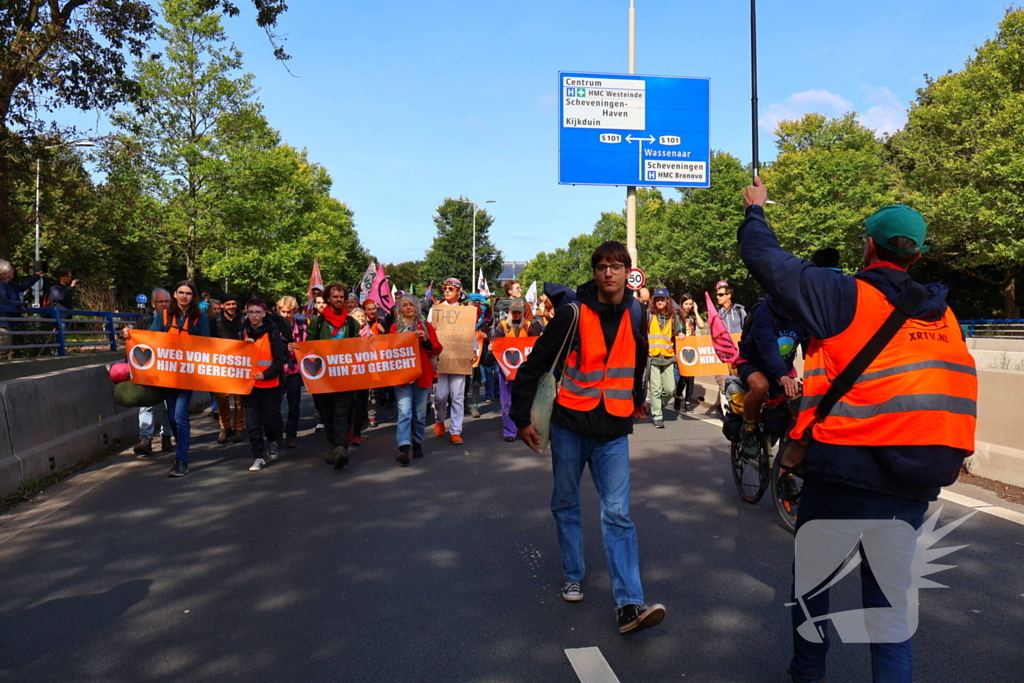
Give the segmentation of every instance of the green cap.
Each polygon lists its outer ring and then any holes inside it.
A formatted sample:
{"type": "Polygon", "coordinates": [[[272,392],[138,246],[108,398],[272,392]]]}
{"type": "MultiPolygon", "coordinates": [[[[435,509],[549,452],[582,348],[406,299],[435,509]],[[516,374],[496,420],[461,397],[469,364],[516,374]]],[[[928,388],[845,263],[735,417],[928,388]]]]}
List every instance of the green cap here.
{"type": "Polygon", "coordinates": [[[906,255],[929,251],[929,247],[924,246],[927,232],[927,226],[921,214],[908,206],[900,204],[893,204],[882,208],[877,211],[865,221],[866,232],[878,245],[893,252],[906,255]],[[904,237],[914,241],[916,246],[908,250],[895,249],[889,246],[889,240],[894,237],[904,237]]]}

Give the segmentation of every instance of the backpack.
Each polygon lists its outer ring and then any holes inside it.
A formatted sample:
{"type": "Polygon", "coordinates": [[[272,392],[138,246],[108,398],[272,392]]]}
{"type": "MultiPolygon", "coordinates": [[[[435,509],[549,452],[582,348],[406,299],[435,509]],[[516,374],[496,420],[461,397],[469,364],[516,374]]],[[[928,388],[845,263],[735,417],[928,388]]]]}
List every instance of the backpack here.
{"type": "Polygon", "coordinates": [[[747,311],[747,314],[742,323],[741,330],[741,340],[747,339],[750,331],[752,329],[754,314],[765,302],[767,298],[762,298],[747,311]]]}

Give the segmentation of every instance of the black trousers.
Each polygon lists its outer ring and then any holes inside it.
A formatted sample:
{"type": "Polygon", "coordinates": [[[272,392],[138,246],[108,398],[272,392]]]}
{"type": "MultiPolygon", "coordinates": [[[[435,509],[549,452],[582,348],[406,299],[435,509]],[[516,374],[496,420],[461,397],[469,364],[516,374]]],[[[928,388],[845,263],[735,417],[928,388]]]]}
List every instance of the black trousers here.
{"type": "Polygon", "coordinates": [[[353,391],[353,399],[350,420],[350,428],[354,436],[361,436],[361,431],[368,420],[369,404],[369,389],[353,391]]]}
{"type": "Polygon", "coordinates": [[[349,434],[351,413],[356,392],[349,391],[326,394],[319,394],[323,422],[325,426],[325,435],[329,444],[333,447],[340,446],[348,448],[349,444],[348,438],[349,434]]]}
{"type": "Polygon", "coordinates": [[[282,398],[287,398],[288,410],[288,415],[284,430],[286,435],[293,438],[296,437],[298,428],[301,394],[303,383],[302,378],[300,374],[294,374],[283,378],[283,382],[281,388],[282,398]]]}
{"type": "Polygon", "coordinates": [[[695,378],[691,376],[680,376],[677,383],[674,396],[679,397],[683,396],[685,389],[685,402],[689,403],[692,399],[694,391],[695,382],[695,378]]]}
{"type": "Polygon", "coordinates": [[[264,388],[254,387],[253,391],[248,395],[242,397],[242,402],[245,415],[245,420],[252,452],[254,458],[262,458],[264,451],[264,433],[268,441],[276,441],[281,437],[282,425],[280,406],[281,387],[264,388]]]}

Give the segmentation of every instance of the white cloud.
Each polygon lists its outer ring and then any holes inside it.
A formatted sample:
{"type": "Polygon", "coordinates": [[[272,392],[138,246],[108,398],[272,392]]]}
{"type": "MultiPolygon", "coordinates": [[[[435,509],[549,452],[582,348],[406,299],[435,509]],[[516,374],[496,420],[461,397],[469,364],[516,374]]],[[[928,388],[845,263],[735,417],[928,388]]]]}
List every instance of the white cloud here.
{"type": "Polygon", "coordinates": [[[906,123],[906,109],[888,88],[883,86],[875,87],[863,86],[858,94],[858,106],[853,102],[841,96],[822,89],[812,89],[795,93],[782,102],[769,105],[759,117],[759,126],[767,132],[772,134],[780,121],[798,119],[808,113],[818,113],[831,117],[838,117],[852,111],[857,111],[859,122],[881,134],[890,134],[898,130],[906,123]]]}
{"type": "Polygon", "coordinates": [[[769,105],[761,114],[759,118],[760,127],[772,134],[780,121],[798,119],[808,113],[814,112],[824,114],[831,117],[839,116],[854,109],[853,105],[849,100],[825,90],[817,89],[812,89],[793,94],[782,102],[769,105]]]}

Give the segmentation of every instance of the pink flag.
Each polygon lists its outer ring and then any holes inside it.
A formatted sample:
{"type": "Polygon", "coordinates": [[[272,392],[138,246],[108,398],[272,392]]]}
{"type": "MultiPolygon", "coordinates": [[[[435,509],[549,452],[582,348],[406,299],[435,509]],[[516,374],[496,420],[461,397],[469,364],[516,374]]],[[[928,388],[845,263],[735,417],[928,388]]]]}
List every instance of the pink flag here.
{"type": "Polygon", "coordinates": [[[391,291],[391,287],[388,282],[385,272],[384,266],[380,265],[377,269],[372,286],[366,298],[376,302],[381,309],[386,313],[390,313],[394,307],[395,303],[391,291]]]}
{"type": "Polygon", "coordinates": [[[712,340],[712,344],[721,362],[730,364],[735,363],[739,358],[739,351],[725,323],[718,314],[710,294],[705,292],[706,299],[708,327],[712,340]]]}
{"type": "Polygon", "coordinates": [[[314,286],[318,286],[321,292],[324,288],[319,265],[317,256],[315,257],[309,281],[307,292],[307,303],[306,310],[307,314],[311,314],[315,309],[315,303],[313,295],[313,290],[314,286]]]}

